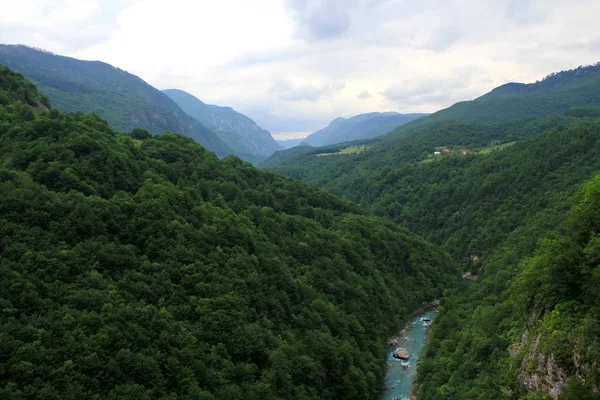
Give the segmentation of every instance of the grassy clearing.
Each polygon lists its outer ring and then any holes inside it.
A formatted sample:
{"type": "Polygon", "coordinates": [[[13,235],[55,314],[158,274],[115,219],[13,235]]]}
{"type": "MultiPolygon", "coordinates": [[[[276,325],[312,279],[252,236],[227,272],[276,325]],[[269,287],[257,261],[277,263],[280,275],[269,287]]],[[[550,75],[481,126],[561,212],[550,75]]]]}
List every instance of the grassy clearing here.
{"type": "Polygon", "coordinates": [[[432,154],[428,157],[418,162],[421,163],[430,163],[436,160],[449,156],[453,156],[471,154],[489,154],[494,151],[501,150],[509,147],[518,142],[516,141],[500,144],[495,145],[491,144],[485,147],[477,148],[473,149],[461,148],[457,148],[451,149],[449,153],[444,153],[437,155],[432,154]]]}
{"type": "Polygon", "coordinates": [[[368,148],[364,145],[360,145],[362,146],[352,146],[344,148],[337,152],[333,153],[324,153],[316,154],[316,156],[329,156],[334,155],[357,154],[362,152],[366,150],[368,148]]]}
{"type": "Polygon", "coordinates": [[[496,150],[501,150],[505,148],[509,147],[518,142],[515,141],[496,145],[491,145],[481,148],[473,150],[478,153],[484,154],[488,154],[496,150]]]}

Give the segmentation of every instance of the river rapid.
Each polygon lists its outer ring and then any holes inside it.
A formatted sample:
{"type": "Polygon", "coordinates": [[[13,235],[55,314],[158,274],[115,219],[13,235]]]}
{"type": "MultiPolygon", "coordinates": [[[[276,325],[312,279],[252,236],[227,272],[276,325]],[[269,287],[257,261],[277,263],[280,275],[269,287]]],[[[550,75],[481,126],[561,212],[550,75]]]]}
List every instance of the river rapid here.
{"type": "Polygon", "coordinates": [[[399,341],[398,345],[389,347],[387,354],[387,371],[381,396],[381,400],[408,400],[416,373],[418,361],[420,357],[420,353],[422,348],[426,342],[429,330],[428,323],[421,320],[429,318],[432,322],[438,312],[434,310],[421,313],[411,319],[402,332],[398,337],[399,341]],[[393,357],[393,352],[399,347],[404,348],[408,351],[410,356],[408,361],[402,361],[393,357]]]}

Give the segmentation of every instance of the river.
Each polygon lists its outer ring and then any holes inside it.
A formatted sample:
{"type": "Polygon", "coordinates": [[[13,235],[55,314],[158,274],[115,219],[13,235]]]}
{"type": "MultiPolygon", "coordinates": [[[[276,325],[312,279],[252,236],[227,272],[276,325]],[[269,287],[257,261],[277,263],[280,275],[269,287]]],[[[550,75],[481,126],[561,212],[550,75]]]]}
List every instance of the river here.
{"type": "Polygon", "coordinates": [[[436,314],[435,310],[419,314],[412,319],[406,326],[403,336],[399,337],[400,341],[398,346],[389,347],[387,355],[387,371],[382,392],[381,400],[392,400],[396,399],[405,400],[409,399],[409,396],[416,373],[417,365],[420,355],[421,350],[426,341],[429,329],[420,318],[428,318],[433,320],[436,314]],[[392,354],[397,347],[401,347],[407,349],[410,355],[408,362],[405,362],[394,358],[392,354]],[[407,369],[406,364],[409,364],[407,369]]]}

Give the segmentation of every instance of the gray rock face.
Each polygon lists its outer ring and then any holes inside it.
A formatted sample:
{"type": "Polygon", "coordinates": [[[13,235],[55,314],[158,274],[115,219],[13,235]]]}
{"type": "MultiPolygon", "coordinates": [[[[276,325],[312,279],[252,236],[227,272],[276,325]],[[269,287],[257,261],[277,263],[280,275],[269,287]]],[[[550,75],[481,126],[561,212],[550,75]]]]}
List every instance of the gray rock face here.
{"type": "Polygon", "coordinates": [[[404,348],[398,348],[394,351],[393,356],[393,357],[402,360],[408,360],[410,357],[408,350],[407,350],[404,348]]]}

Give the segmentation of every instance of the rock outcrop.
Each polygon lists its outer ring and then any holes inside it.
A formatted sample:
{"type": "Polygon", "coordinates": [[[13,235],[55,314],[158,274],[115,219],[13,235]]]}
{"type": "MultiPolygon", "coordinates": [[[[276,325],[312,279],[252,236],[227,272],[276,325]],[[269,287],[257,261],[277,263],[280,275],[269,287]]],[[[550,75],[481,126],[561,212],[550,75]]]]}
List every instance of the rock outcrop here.
{"type": "Polygon", "coordinates": [[[393,356],[393,357],[402,360],[408,360],[410,356],[409,355],[409,351],[404,348],[398,348],[394,351],[393,356]]]}

